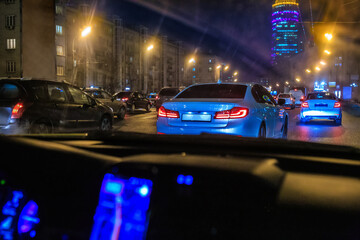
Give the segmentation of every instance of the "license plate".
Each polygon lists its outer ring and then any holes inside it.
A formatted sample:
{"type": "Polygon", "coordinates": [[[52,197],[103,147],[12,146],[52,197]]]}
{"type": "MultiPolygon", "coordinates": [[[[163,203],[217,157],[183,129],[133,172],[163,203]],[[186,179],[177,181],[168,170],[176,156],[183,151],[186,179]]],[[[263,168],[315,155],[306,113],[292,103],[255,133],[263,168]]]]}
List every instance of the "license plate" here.
{"type": "Polygon", "coordinates": [[[328,104],[315,104],[315,107],[328,107],[328,104]]]}
{"type": "Polygon", "coordinates": [[[206,122],[210,122],[211,120],[211,115],[207,114],[183,114],[182,117],[182,121],[193,121],[206,122]]]}

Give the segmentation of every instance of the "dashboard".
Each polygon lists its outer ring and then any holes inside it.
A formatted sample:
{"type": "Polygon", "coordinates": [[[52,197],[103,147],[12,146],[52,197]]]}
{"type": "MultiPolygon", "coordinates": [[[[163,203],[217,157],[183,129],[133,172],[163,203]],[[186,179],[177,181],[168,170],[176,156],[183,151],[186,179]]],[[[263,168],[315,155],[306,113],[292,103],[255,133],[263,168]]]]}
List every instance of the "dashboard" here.
{"type": "Polygon", "coordinates": [[[17,137],[0,137],[0,143],[5,152],[12,153],[0,161],[0,190],[1,198],[0,239],[121,239],[296,239],[360,239],[360,164],[359,160],[291,155],[281,155],[264,151],[260,154],[252,153],[250,146],[242,146],[249,151],[243,151],[239,148],[238,154],[222,154],[223,147],[219,146],[219,153],[204,154],[204,149],[200,149],[202,141],[198,139],[198,146],[171,144],[171,140],[160,137],[157,141],[164,141],[159,149],[152,139],[142,138],[134,142],[122,139],[103,140],[17,137]],[[189,148],[195,147],[193,151],[182,151],[189,148]],[[139,146],[150,146],[147,150],[139,146]]]}

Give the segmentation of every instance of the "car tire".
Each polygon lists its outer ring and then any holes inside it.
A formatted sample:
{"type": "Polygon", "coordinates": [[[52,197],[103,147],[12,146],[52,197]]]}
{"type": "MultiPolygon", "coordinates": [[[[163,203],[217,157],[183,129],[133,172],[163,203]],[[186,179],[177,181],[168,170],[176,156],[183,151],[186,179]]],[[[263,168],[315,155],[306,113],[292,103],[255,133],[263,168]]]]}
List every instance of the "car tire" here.
{"type": "Polygon", "coordinates": [[[112,129],[112,120],[110,116],[106,115],[104,115],[101,119],[99,127],[99,130],[102,132],[110,132],[112,129]]]}
{"type": "Polygon", "coordinates": [[[288,133],[288,118],[286,118],[285,121],[282,132],[282,139],[287,139],[288,133]]]}
{"type": "Polygon", "coordinates": [[[117,116],[119,120],[123,120],[125,118],[126,112],[126,108],[125,107],[121,107],[117,115],[117,116]]]}
{"type": "Polygon", "coordinates": [[[258,137],[259,138],[266,138],[266,127],[264,123],[262,123],[259,130],[258,137]]]}
{"type": "Polygon", "coordinates": [[[147,112],[150,112],[151,110],[151,105],[149,104],[147,104],[146,109],[147,112]]]}
{"type": "Polygon", "coordinates": [[[134,113],[136,109],[136,107],[134,103],[133,103],[130,108],[131,113],[134,113]]]}
{"type": "Polygon", "coordinates": [[[49,122],[51,121],[43,120],[37,120],[39,121],[34,121],[31,125],[29,131],[30,134],[46,134],[51,133],[53,132],[53,128],[51,123],[49,122]]]}
{"type": "Polygon", "coordinates": [[[342,117],[340,117],[340,118],[335,120],[335,124],[338,126],[341,126],[342,124],[342,117]]]}

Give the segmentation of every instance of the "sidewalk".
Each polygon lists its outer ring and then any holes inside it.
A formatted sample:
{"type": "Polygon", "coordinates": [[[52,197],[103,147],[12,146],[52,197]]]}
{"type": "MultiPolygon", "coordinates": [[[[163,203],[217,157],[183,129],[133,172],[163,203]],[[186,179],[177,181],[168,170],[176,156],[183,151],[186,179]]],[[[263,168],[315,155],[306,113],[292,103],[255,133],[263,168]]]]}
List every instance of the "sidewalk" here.
{"type": "Polygon", "coordinates": [[[341,101],[343,111],[344,111],[350,114],[355,116],[360,117],[360,105],[359,103],[351,102],[347,102],[343,101],[342,103],[341,101]]]}

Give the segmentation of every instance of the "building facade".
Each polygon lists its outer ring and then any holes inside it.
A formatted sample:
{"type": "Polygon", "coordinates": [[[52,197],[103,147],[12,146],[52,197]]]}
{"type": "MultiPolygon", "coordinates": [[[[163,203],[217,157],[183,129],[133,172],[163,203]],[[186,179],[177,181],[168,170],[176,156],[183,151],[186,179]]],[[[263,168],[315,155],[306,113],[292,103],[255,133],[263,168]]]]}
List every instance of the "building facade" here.
{"type": "Polygon", "coordinates": [[[38,78],[55,79],[55,47],[53,38],[55,34],[55,19],[54,12],[55,6],[53,1],[29,0],[25,1],[15,0],[4,0],[0,2],[0,31],[0,77],[11,77],[38,78]]]}
{"type": "Polygon", "coordinates": [[[304,47],[304,35],[303,26],[301,22],[301,15],[299,7],[299,3],[295,0],[275,0],[275,2],[272,6],[272,40],[273,44],[272,49],[272,58],[273,64],[280,64],[287,61],[287,59],[302,52],[304,47]]]}

